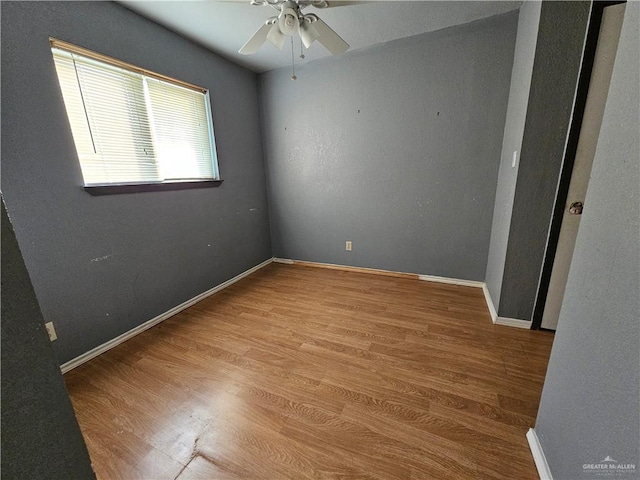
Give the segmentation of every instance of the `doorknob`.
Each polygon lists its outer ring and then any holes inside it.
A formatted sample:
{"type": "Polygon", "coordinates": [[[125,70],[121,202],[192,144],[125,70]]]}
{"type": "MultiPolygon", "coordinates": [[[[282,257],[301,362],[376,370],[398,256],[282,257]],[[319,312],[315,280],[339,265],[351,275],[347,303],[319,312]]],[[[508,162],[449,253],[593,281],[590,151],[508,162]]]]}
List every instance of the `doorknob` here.
{"type": "Polygon", "coordinates": [[[581,202],[573,202],[569,207],[569,212],[574,215],[581,215],[583,210],[583,203],[581,202]]]}

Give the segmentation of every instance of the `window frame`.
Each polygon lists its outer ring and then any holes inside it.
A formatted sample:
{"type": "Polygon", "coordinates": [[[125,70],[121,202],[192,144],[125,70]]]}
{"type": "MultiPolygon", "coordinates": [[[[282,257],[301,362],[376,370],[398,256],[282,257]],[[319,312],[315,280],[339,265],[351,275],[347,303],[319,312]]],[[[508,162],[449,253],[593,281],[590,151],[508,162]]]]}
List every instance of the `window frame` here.
{"type": "MultiPolygon", "coordinates": [[[[76,54],[112,66],[130,71],[143,76],[155,79],[204,94],[205,114],[207,118],[212,161],[212,170],[213,178],[191,179],[173,179],[149,182],[92,183],[87,185],[83,174],[83,189],[92,195],[102,195],[157,191],[166,191],[215,187],[221,185],[223,181],[220,176],[209,90],[205,88],[142,68],[133,64],[102,54],[74,44],[51,37],[49,37],[50,47],[76,54]]],[[[79,155],[77,155],[78,164],[81,165],[79,155]]],[[[66,104],[64,113],[68,115],[66,104]]],[[[56,73],[56,79],[60,80],[56,73]]]]}

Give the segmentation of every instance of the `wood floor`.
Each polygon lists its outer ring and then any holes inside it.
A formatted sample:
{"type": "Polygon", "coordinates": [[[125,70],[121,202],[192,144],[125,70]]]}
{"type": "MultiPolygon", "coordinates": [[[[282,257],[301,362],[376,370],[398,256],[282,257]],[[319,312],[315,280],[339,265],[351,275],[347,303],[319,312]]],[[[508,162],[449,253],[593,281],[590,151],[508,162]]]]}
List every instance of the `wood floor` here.
{"type": "Polygon", "coordinates": [[[481,289],[309,267],[273,264],[64,375],[98,478],[103,479],[374,479],[534,479],[538,476],[524,435],[534,422],[553,337],[549,332],[535,332],[492,324],[481,289]]]}

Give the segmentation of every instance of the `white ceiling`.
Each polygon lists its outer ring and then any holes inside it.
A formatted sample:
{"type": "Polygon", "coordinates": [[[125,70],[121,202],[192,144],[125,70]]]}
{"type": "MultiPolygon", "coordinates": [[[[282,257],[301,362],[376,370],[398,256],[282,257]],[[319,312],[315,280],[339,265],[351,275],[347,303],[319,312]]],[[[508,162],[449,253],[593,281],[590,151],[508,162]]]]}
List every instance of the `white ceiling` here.
{"type": "MultiPolygon", "coordinates": [[[[287,43],[282,51],[267,42],[256,54],[247,56],[236,53],[267,18],[277,13],[273,8],[266,6],[253,6],[247,1],[163,1],[119,0],[124,6],[186,37],[235,62],[256,72],[262,72],[291,65],[291,46],[287,43]]],[[[394,40],[469,22],[514,10],[520,6],[521,1],[368,1],[361,4],[322,9],[308,7],[304,12],[314,12],[337,32],[352,47],[347,52],[394,40]]],[[[300,41],[295,39],[296,64],[310,61],[331,55],[324,47],[316,41],[305,53],[305,60],[300,59],[300,41]]]]}

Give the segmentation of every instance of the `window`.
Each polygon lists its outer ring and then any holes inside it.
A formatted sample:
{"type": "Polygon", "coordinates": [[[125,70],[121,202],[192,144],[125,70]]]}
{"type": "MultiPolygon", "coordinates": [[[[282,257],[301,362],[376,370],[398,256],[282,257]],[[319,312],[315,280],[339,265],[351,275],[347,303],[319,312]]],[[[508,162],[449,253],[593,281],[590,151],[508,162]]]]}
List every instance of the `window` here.
{"type": "Polygon", "coordinates": [[[162,76],[57,40],[51,39],[52,53],[86,187],[124,185],[160,185],[219,180],[208,90],[162,76]]]}

